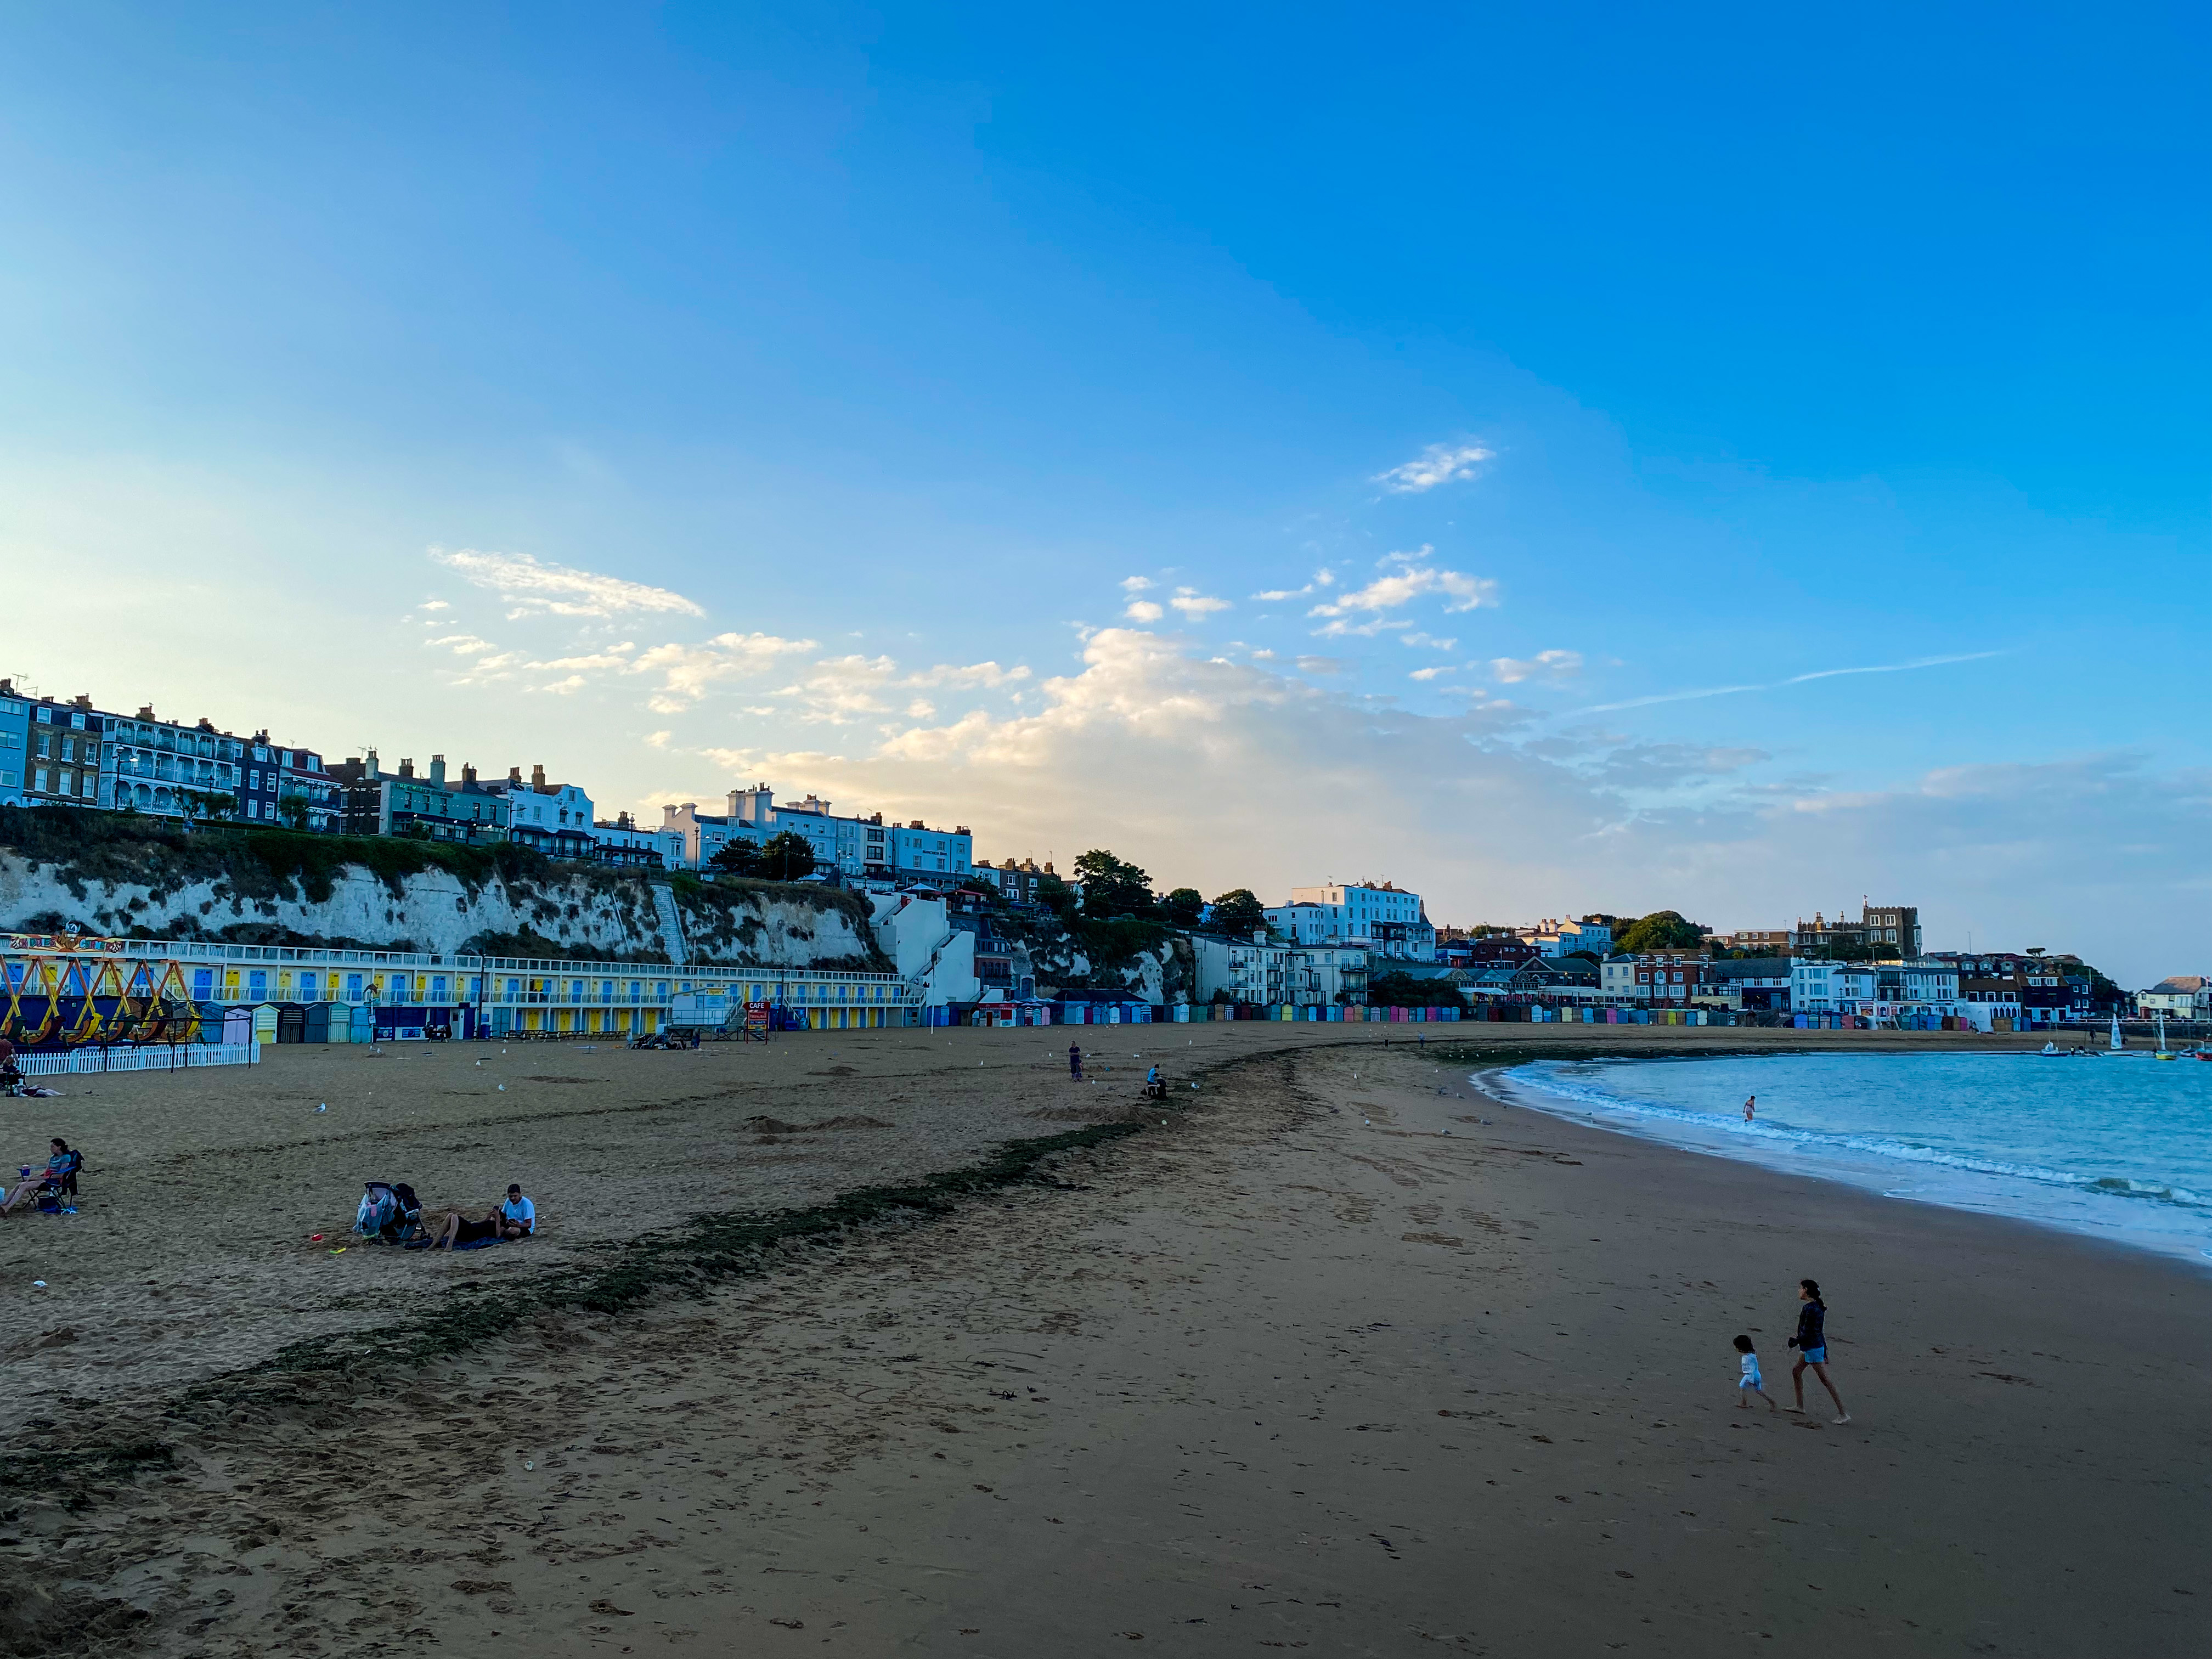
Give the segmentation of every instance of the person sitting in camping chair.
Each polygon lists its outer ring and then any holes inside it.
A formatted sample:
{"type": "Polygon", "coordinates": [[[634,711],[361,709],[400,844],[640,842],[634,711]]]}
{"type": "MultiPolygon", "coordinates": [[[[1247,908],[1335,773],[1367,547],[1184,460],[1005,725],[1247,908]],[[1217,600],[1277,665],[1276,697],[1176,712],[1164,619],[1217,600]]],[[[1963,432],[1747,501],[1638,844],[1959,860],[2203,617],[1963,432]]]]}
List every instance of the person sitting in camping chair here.
{"type": "Polygon", "coordinates": [[[52,1193],[57,1199],[76,1194],[76,1176],[82,1165],[82,1155],[70,1149],[65,1141],[57,1136],[50,1143],[52,1150],[46,1166],[42,1173],[26,1176],[0,1205],[0,1214],[9,1213],[28,1197],[52,1193]]]}
{"type": "Polygon", "coordinates": [[[1159,1066],[1156,1064],[1149,1068],[1144,1085],[1144,1097],[1152,1100],[1164,1101],[1167,1097],[1167,1085],[1165,1078],[1159,1066]]]}

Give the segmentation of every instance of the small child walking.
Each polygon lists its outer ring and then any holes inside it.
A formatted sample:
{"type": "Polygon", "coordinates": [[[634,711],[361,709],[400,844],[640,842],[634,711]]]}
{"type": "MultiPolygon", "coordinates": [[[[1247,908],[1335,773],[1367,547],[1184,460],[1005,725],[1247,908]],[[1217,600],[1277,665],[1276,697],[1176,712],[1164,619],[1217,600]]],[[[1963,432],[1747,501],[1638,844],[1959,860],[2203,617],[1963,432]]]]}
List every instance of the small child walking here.
{"type": "Polygon", "coordinates": [[[1734,1346],[1741,1357],[1741,1374],[1739,1384],[1739,1408],[1750,1409],[1746,1392],[1755,1394],[1768,1404],[1771,1412],[1778,1412],[1778,1406],[1763,1391],[1763,1380],[1755,1349],[1748,1335],[1740,1334],[1734,1339],[1734,1346]]]}

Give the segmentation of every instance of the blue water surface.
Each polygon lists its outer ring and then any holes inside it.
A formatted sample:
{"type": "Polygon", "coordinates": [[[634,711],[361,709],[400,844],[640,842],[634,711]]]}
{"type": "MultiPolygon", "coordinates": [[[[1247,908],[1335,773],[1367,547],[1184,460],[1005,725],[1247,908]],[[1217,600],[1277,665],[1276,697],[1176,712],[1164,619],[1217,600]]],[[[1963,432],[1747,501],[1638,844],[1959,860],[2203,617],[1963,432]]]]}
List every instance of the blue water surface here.
{"type": "Polygon", "coordinates": [[[1865,1186],[1897,1198],[1995,1212],[2212,1262],[2212,1065],[2191,1060],[2161,1062],[2140,1054],[2079,1059],[1995,1052],[1978,1054],[1795,1054],[1676,1060],[1538,1061],[1491,1078],[1516,1103],[1690,1148],[1865,1186]],[[1742,1102],[1757,1094],[1756,1121],[1741,1121],[1742,1102]]]}

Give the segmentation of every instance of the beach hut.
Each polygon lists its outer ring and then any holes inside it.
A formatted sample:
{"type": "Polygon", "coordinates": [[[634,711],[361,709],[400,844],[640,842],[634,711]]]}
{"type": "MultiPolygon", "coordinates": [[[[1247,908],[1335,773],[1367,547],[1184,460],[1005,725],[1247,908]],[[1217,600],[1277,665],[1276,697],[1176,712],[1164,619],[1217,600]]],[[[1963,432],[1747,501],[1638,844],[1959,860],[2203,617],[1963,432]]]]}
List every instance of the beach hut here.
{"type": "Polygon", "coordinates": [[[222,1018],[222,1042],[226,1045],[244,1045],[253,1041],[254,1022],[252,1012],[246,1008],[234,1007],[226,1010],[222,1018]]]}
{"type": "Polygon", "coordinates": [[[307,1009],[305,1005],[295,1003],[283,1003],[276,1006],[275,1040],[281,1044],[295,1044],[306,1042],[307,1009]]]}
{"type": "Polygon", "coordinates": [[[301,1041],[307,1043],[326,1043],[331,1041],[331,1004],[318,1002],[304,1005],[301,1041]]]}

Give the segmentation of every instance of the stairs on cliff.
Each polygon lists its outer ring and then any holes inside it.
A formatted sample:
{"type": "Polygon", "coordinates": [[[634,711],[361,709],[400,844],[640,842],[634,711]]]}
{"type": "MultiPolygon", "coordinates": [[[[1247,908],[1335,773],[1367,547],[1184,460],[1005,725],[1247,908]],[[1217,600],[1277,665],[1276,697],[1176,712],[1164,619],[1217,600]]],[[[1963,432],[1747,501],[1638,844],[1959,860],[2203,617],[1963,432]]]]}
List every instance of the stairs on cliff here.
{"type": "Polygon", "coordinates": [[[661,940],[672,963],[678,967],[689,964],[688,943],[671,884],[655,882],[651,884],[661,940]]]}

